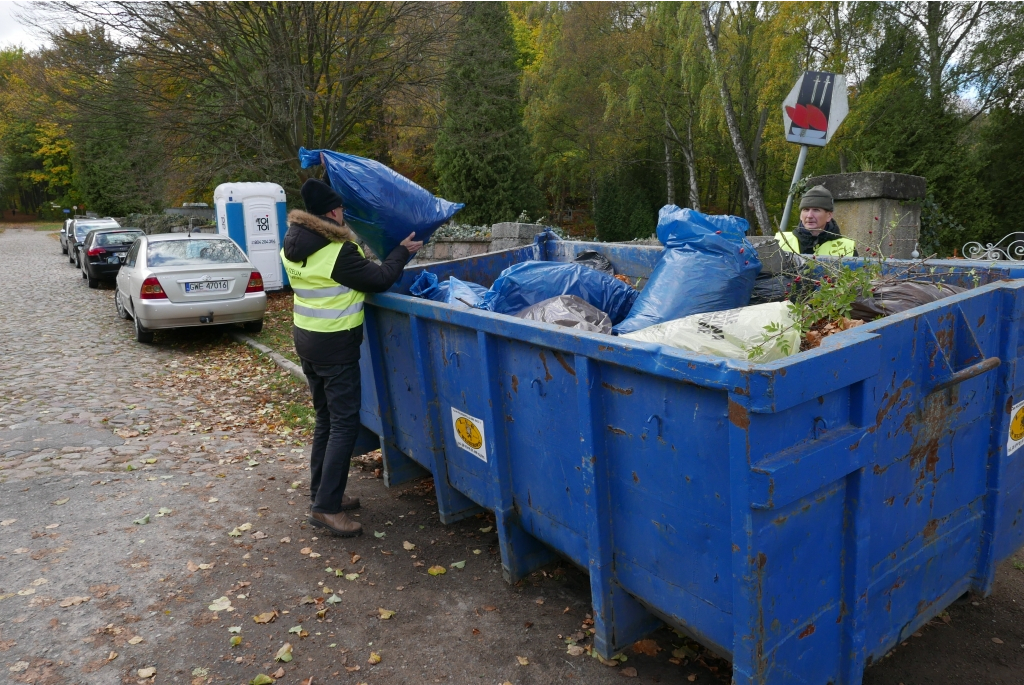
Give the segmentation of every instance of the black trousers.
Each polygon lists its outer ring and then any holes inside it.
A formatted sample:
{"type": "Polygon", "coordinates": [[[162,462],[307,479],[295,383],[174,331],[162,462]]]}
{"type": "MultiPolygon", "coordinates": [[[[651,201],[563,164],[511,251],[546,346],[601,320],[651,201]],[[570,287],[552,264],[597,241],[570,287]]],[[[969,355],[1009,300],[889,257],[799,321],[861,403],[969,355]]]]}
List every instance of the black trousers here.
{"type": "Polygon", "coordinates": [[[316,417],[311,456],[311,474],[310,491],[313,511],[330,514],[341,511],[342,498],[346,487],[351,458],[360,427],[359,411],[361,403],[361,381],[358,361],[349,364],[329,366],[318,365],[302,359],[302,368],[310,387],[316,417]]]}

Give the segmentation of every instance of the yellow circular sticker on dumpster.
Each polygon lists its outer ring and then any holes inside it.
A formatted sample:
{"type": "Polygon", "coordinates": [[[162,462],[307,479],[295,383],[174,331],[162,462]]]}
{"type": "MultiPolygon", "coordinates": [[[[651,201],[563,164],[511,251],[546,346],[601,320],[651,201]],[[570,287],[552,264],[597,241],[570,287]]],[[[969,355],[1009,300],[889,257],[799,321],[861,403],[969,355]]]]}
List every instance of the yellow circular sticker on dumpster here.
{"type": "Polygon", "coordinates": [[[1014,441],[1019,441],[1024,439],[1024,407],[1022,407],[1014,413],[1010,426],[1010,438],[1014,441]]]}
{"type": "Polygon", "coordinates": [[[459,417],[456,421],[455,426],[459,435],[468,445],[474,449],[480,449],[483,443],[483,439],[475,424],[465,417],[459,417]]]}

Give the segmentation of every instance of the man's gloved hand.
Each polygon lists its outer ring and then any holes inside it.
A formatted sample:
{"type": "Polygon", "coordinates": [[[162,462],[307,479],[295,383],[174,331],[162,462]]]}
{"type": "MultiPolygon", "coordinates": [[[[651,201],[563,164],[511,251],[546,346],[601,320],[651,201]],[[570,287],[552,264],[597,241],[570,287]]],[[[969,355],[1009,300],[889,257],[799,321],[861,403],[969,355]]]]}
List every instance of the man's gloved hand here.
{"type": "Polygon", "coordinates": [[[413,240],[415,233],[410,233],[410,235],[400,243],[404,247],[406,247],[410,254],[414,254],[422,248],[424,242],[413,240]]]}

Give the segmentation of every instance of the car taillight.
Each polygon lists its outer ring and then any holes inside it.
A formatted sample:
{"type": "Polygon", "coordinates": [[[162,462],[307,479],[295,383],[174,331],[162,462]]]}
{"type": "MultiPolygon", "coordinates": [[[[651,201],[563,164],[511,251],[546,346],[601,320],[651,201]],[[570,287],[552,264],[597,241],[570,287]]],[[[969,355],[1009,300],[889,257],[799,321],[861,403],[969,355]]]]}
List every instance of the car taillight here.
{"type": "Polygon", "coordinates": [[[106,254],[106,250],[98,247],[93,247],[95,248],[90,248],[87,252],[88,256],[98,256],[104,254],[106,254]]]}
{"type": "Polygon", "coordinates": [[[167,299],[167,296],[156,277],[149,277],[142,282],[140,296],[141,299],[167,299]]]}
{"type": "Polygon", "coordinates": [[[263,292],[264,290],[263,282],[261,274],[257,271],[253,271],[251,275],[247,286],[245,292],[250,293],[263,292]]]}

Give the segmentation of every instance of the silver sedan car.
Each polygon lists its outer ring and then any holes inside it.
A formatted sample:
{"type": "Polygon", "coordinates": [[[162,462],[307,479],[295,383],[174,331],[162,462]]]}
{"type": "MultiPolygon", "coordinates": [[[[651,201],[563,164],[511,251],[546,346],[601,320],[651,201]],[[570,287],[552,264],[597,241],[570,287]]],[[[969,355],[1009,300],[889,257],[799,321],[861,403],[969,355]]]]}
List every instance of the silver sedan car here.
{"type": "Polygon", "coordinates": [[[213,234],[162,234],[142,236],[129,249],[116,279],[115,301],[119,318],[134,320],[136,339],[144,343],[153,342],[153,330],[236,323],[241,323],[248,332],[260,332],[267,303],[261,275],[235,243],[230,238],[213,234]]]}

